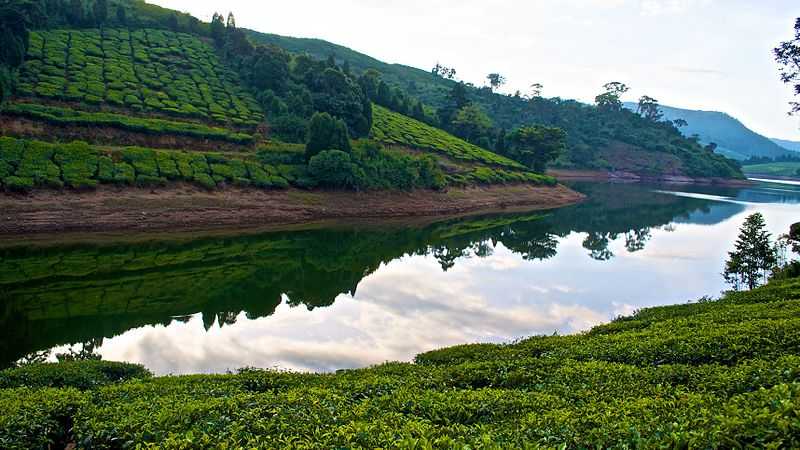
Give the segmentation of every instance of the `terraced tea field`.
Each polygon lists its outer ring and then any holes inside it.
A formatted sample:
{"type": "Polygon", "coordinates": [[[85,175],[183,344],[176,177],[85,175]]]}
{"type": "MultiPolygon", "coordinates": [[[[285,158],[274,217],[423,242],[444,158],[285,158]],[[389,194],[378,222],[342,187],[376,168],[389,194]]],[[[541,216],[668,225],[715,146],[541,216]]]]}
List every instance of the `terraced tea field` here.
{"type": "Polygon", "coordinates": [[[66,30],[40,31],[31,34],[27,60],[22,68],[18,88],[18,96],[22,98],[35,98],[69,102],[81,108],[106,106],[138,112],[209,121],[243,127],[253,127],[263,119],[259,105],[241,86],[236,74],[222,65],[211,46],[191,35],[151,29],[131,31],[120,29],[66,30]]]}

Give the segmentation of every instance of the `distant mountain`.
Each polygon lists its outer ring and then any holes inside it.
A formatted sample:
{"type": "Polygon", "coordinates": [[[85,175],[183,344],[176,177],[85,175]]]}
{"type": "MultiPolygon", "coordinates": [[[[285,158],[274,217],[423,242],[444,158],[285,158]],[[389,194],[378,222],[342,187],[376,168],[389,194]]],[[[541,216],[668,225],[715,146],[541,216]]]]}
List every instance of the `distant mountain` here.
{"type": "MultiPolygon", "coordinates": [[[[774,158],[791,152],[770,139],[751,130],[734,117],[722,112],[691,110],[665,106],[660,106],[666,120],[684,119],[689,125],[680,129],[686,137],[697,134],[700,138],[701,143],[706,144],[713,142],[718,145],[716,152],[733,159],[744,160],[753,156],[774,158]]],[[[638,105],[630,102],[625,104],[626,107],[635,110],[638,105]]]]}
{"type": "Polygon", "coordinates": [[[774,142],[782,147],[795,152],[800,152],[800,142],[796,141],[792,141],[779,139],[770,139],[774,142]]]}

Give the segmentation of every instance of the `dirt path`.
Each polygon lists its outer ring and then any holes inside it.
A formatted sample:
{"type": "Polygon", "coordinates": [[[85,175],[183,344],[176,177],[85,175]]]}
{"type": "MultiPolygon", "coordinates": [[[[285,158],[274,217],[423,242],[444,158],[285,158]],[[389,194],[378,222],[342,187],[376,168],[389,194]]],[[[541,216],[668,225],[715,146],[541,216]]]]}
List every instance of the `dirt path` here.
{"type": "Polygon", "coordinates": [[[283,191],[227,188],[219,191],[209,192],[185,184],[156,190],[102,186],[95,191],[77,192],[39,191],[25,195],[0,193],[0,236],[7,238],[20,235],[48,234],[70,232],[190,231],[289,225],[325,220],[441,216],[507,210],[530,210],[554,208],[581,201],[584,196],[563,186],[541,187],[522,185],[453,189],[443,192],[424,191],[355,193],[349,192],[289,190],[283,191]]]}

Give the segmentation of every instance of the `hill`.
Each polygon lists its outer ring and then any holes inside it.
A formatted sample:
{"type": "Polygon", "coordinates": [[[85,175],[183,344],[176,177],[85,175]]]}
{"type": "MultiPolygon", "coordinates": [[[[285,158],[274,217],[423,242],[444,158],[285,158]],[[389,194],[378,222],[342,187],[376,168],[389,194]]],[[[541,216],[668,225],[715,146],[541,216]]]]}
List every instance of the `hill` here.
{"type": "MultiPolygon", "coordinates": [[[[608,114],[593,106],[559,98],[546,99],[538,97],[532,99],[494,93],[489,89],[462,84],[467,101],[478,105],[489,117],[493,126],[490,134],[531,124],[538,124],[559,127],[568,132],[567,152],[553,165],[569,168],[629,171],[644,175],[662,174],[666,175],[741,177],[741,173],[736,165],[707,154],[699,145],[682,138],[680,133],[671,127],[638,119],[629,113],[608,114]]],[[[373,69],[378,71],[386,82],[437,110],[440,122],[452,112],[455,91],[460,83],[423,70],[397,64],[389,64],[347,48],[323,40],[291,37],[248,31],[248,35],[256,42],[275,45],[292,52],[305,53],[318,58],[333,57],[338,63],[346,64],[357,74],[373,69]]],[[[493,135],[482,144],[499,152],[493,135]]]]}
{"type": "Polygon", "coordinates": [[[529,168],[404,115],[377,108],[373,119],[372,105],[351,75],[327,62],[250,45],[233,25],[210,24],[137,1],[112,2],[118,15],[104,19],[111,27],[93,28],[98,23],[74,17],[74,11],[56,8],[27,37],[25,60],[16,70],[19,74],[13,95],[1,108],[0,131],[9,138],[0,145],[0,187],[15,191],[48,188],[90,189],[102,184],[131,185],[156,187],[188,182],[209,189],[232,186],[272,189],[320,187],[377,190],[443,189],[447,187],[520,183],[553,185],[554,179],[533,173],[529,168]],[[314,165],[301,144],[281,140],[304,143],[313,116],[321,111],[342,119],[351,138],[338,141],[347,155],[327,154],[314,165]],[[276,119],[275,108],[289,114],[276,119]],[[125,22],[128,27],[112,27],[125,22]]]}
{"type": "Polygon", "coordinates": [[[770,139],[774,142],[782,147],[795,152],[800,152],[800,142],[794,141],[785,140],[777,139],[770,139]]]}
{"type": "MultiPolygon", "coordinates": [[[[751,130],[735,118],[721,112],[693,110],[683,109],[660,105],[660,109],[666,120],[673,121],[679,119],[685,120],[689,125],[680,128],[681,132],[688,137],[695,135],[699,136],[700,142],[705,145],[712,142],[717,144],[716,152],[737,160],[743,160],[753,157],[765,157],[774,158],[791,153],[771,140],[751,130]]],[[[626,107],[635,110],[637,105],[633,103],[626,103],[626,107]]]]}
{"type": "MultiPolygon", "coordinates": [[[[729,448],[798,448],[797,409],[800,404],[800,353],[800,279],[780,280],[750,292],[728,293],[720,300],[646,309],[581,334],[566,336],[537,336],[506,345],[472,344],[418,354],[414,363],[387,363],[376,367],[325,374],[311,374],[269,370],[244,369],[235,374],[155,377],[139,365],[98,361],[84,361],[25,366],[0,372],[0,444],[5,448],[47,448],[72,442],[96,448],[155,445],[172,448],[277,448],[294,447],[357,448],[525,448],[533,446],[567,448],[729,448]]],[[[269,301],[257,307],[267,314],[275,304],[269,301]]]]}

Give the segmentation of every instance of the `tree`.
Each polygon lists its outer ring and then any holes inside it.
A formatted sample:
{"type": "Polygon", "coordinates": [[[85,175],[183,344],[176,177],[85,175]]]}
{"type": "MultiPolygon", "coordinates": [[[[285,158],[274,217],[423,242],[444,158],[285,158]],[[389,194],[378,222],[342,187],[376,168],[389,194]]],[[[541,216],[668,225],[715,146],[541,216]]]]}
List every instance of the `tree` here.
{"type": "Polygon", "coordinates": [[[619,82],[611,82],[604,85],[605,92],[597,96],[595,99],[598,108],[606,110],[616,111],[620,111],[622,108],[621,96],[625,93],[629,91],[629,87],[623,83],[619,82]]]}
{"type": "Polygon", "coordinates": [[[744,286],[752,290],[765,281],[777,263],[777,257],[775,248],[772,243],[770,233],[766,231],[766,226],[762,213],[755,213],[746,218],[736,242],[734,251],[730,252],[723,276],[726,282],[733,286],[734,290],[739,290],[744,286]]]}
{"type": "Polygon", "coordinates": [[[177,14],[173,12],[173,13],[168,16],[167,21],[167,28],[172,31],[178,31],[179,27],[179,23],[177,14]]]}
{"type": "Polygon", "coordinates": [[[676,128],[680,128],[688,126],[688,122],[686,120],[679,118],[674,120],[673,119],[673,124],[676,128]]]}
{"type": "MultiPolygon", "coordinates": [[[[781,78],[784,83],[793,85],[794,92],[795,96],[800,96],[800,17],[795,20],[795,34],[793,39],[781,43],[773,50],[776,61],[779,65],[781,78]]],[[[791,108],[790,114],[800,113],[800,102],[790,102],[791,108]]]]}
{"type": "Polygon", "coordinates": [[[71,24],[77,26],[83,26],[85,10],[84,12],[83,2],[80,0],[71,0],[69,9],[68,14],[68,19],[71,24]]]}
{"type": "Polygon", "coordinates": [[[491,73],[486,77],[489,82],[492,91],[496,90],[500,87],[506,83],[506,78],[502,75],[498,73],[491,73]]]}
{"type": "Polygon", "coordinates": [[[544,87],[541,83],[535,83],[530,86],[531,91],[527,98],[530,100],[537,98],[540,98],[544,87]]]}
{"type": "Polygon", "coordinates": [[[215,12],[212,18],[210,25],[210,32],[211,36],[218,45],[222,45],[225,33],[225,25],[223,17],[221,14],[215,12]]]}
{"type": "Polygon", "coordinates": [[[658,100],[645,95],[640,98],[637,109],[637,113],[644,117],[644,118],[653,122],[659,122],[663,117],[663,113],[660,108],[658,100]]]}
{"type": "Polygon", "coordinates": [[[506,156],[522,163],[537,172],[544,173],[547,163],[557,158],[566,148],[566,132],[560,128],[537,125],[518,128],[506,137],[506,156]]]}
{"type": "Polygon", "coordinates": [[[107,19],[108,15],[108,5],[107,0],[96,0],[93,10],[96,25],[101,25],[105,23],[107,19]]]}
{"type": "Polygon", "coordinates": [[[451,124],[454,134],[472,143],[476,143],[482,138],[487,136],[493,125],[491,120],[485,112],[476,104],[469,104],[456,112],[451,124]]]}
{"type": "Polygon", "coordinates": [[[127,23],[127,14],[124,7],[122,5],[118,5],[117,8],[116,12],[117,22],[121,25],[126,25],[127,23]]]}
{"type": "Polygon", "coordinates": [[[431,72],[435,75],[439,76],[443,78],[453,80],[456,76],[456,70],[453,68],[449,68],[438,63],[434,67],[431,72]]]}
{"type": "Polygon", "coordinates": [[[347,125],[341,120],[335,118],[327,113],[316,113],[312,116],[309,126],[305,154],[307,162],[316,155],[325,150],[338,150],[350,153],[351,149],[347,125]]]}
{"type": "Polygon", "coordinates": [[[315,179],[320,185],[337,188],[357,187],[359,180],[359,169],[352,161],[351,155],[345,152],[338,150],[324,150],[310,158],[308,166],[309,175],[315,179]]]}
{"type": "Polygon", "coordinates": [[[235,18],[232,12],[229,12],[228,17],[227,15],[226,28],[229,31],[237,30],[235,18]]]}

